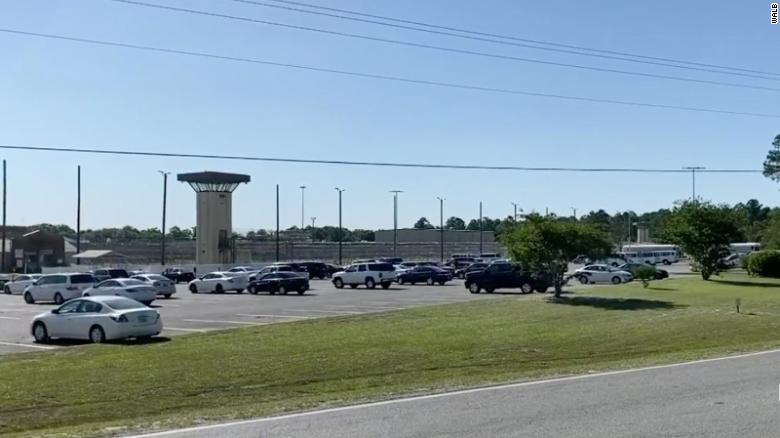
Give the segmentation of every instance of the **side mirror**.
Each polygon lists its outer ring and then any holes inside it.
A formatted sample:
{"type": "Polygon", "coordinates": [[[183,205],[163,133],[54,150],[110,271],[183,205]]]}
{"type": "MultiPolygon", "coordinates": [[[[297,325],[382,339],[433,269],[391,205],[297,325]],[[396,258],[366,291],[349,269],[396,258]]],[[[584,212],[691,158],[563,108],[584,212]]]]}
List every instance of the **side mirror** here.
{"type": "Polygon", "coordinates": [[[37,286],[38,285],[38,281],[33,281],[32,284],[33,285],[37,286]]]}
{"type": "Polygon", "coordinates": [[[59,309],[55,308],[56,309],[52,309],[51,312],[53,314],[59,314],[59,309]]]}

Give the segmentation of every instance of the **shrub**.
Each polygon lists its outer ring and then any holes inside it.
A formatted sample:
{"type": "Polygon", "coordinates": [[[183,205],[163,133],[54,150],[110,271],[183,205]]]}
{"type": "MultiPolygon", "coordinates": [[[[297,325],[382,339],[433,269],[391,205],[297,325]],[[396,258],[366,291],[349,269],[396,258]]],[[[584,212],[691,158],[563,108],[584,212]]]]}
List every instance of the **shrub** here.
{"type": "Polygon", "coordinates": [[[648,287],[649,281],[655,279],[656,269],[652,266],[641,266],[634,269],[633,274],[636,279],[641,281],[644,288],[648,287]]]}
{"type": "Polygon", "coordinates": [[[767,277],[780,278],[780,251],[758,251],[746,257],[745,267],[750,275],[755,275],[767,277]]]}

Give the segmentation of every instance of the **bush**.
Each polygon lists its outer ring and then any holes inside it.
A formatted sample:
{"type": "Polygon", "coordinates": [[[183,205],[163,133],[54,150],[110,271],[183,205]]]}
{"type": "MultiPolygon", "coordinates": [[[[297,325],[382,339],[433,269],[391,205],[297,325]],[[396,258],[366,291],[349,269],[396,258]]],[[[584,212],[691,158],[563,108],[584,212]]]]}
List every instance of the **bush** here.
{"type": "Polygon", "coordinates": [[[634,269],[633,274],[636,279],[642,282],[643,287],[648,287],[649,281],[655,279],[656,269],[652,266],[641,266],[634,269]]]}
{"type": "Polygon", "coordinates": [[[758,251],[746,257],[745,265],[747,270],[750,275],[755,275],[767,277],[780,278],[780,251],[758,251]]]}

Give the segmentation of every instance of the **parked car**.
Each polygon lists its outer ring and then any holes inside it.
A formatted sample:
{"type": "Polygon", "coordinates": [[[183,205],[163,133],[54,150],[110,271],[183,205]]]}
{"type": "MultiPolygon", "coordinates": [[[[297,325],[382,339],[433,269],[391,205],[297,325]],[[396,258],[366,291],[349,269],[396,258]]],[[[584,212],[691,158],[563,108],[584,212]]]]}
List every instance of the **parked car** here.
{"type": "MultiPolygon", "coordinates": [[[[645,264],[635,263],[625,263],[618,266],[616,270],[630,272],[635,278],[636,276],[635,270],[641,267],[649,267],[645,264]]],[[[668,271],[663,269],[655,268],[655,279],[658,280],[670,277],[668,271]]]]}
{"type": "Polygon", "coordinates": [[[309,275],[308,275],[310,279],[317,278],[321,280],[325,278],[330,276],[328,266],[322,262],[317,262],[312,261],[308,262],[300,262],[299,265],[305,268],[309,275]]]}
{"type": "Polygon", "coordinates": [[[476,262],[474,257],[457,257],[459,258],[454,258],[448,261],[445,265],[452,267],[456,272],[459,270],[464,269],[476,262]]]}
{"type": "Polygon", "coordinates": [[[131,279],[139,280],[140,281],[155,288],[156,294],[163,296],[167,299],[176,293],[176,287],[174,282],[166,277],[158,274],[143,274],[131,277],[131,279]]]}
{"type": "Polygon", "coordinates": [[[544,275],[525,272],[516,266],[506,262],[492,262],[484,269],[474,271],[466,274],[464,285],[472,294],[478,294],[483,290],[488,293],[492,293],[497,289],[508,289],[519,288],[522,293],[527,294],[536,291],[541,293],[545,292],[549,286],[549,283],[544,275]]]}
{"type": "Polygon", "coordinates": [[[3,288],[4,293],[8,294],[19,295],[23,294],[25,288],[41,277],[41,274],[25,274],[23,275],[19,275],[14,278],[10,281],[5,284],[3,288]]]}
{"type": "Polygon", "coordinates": [[[293,272],[306,273],[308,273],[306,266],[300,263],[294,262],[276,262],[271,265],[272,266],[288,266],[292,268],[293,272]]]}
{"type": "Polygon", "coordinates": [[[144,270],[140,269],[134,269],[136,270],[132,270],[128,271],[129,278],[137,275],[148,274],[148,272],[144,270]]]}
{"type": "Polygon", "coordinates": [[[455,275],[457,278],[464,279],[468,273],[486,269],[489,263],[479,262],[475,262],[470,264],[463,268],[459,269],[455,271],[455,275]]]}
{"type": "Polygon", "coordinates": [[[136,279],[128,279],[118,278],[103,281],[85,290],[81,295],[85,297],[94,296],[123,296],[127,298],[133,299],[148,306],[155,300],[157,295],[154,287],[136,279]]]}
{"type": "Polygon", "coordinates": [[[295,275],[300,275],[292,266],[288,265],[277,264],[273,264],[265,267],[255,272],[249,274],[247,278],[248,282],[250,282],[258,278],[263,275],[271,273],[280,272],[292,272],[297,274],[295,275]]]}
{"type": "Polygon", "coordinates": [[[195,274],[191,271],[187,271],[181,268],[175,267],[171,268],[167,268],[160,274],[166,277],[177,283],[183,282],[188,283],[195,279],[195,274]]]}
{"type": "Polygon", "coordinates": [[[384,257],[377,260],[377,261],[385,263],[389,263],[395,265],[397,265],[403,262],[403,258],[397,257],[384,257]]]}
{"type": "Polygon", "coordinates": [[[333,264],[326,264],[327,267],[328,277],[332,277],[332,275],[345,269],[343,268],[345,267],[335,265],[333,264]]]}
{"type": "Polygon", "coordinates": [[[633,275],[629,272],[621,270],[602,264],[600,265],[589,265],[576,270],[573,275],[576,278],[583,284],[594,283],[599,283],[610,282],[614,284],[618,284],[631,281],[633,279],[633,275]]]}
{"type": "Polygon", "coordinates": [[[246,288],[248,281],[246,276],[233,277],[223,272],[212,272],[190,282],[188,286],[191,293],[223,293],[227,291],[234,291],[240,294],[246,288]]]}
{"type": "Polygon", "coordinates": [[[334,273],[332,282],[336,288],[343,288],[345,284],[355,289],[359,285],[364,285],[370,289],[374,289],[378,283],[384,289],[388,289],[395,279],[395,268],[390,263],[359,263],[348,266],[344,271],[334,273]]]}
{"type": "Polygon", "coordinates": [[[31,304],[42,301],[53,302],[57,304],[61,304],[66,301],[81,296],[83,291],[93,286],[96,282],[95,278],[91,274],[83,273],[64,273],[60,274],[53,274],[43,275],[37,280],[25,288],[23,295],[26,303],[31,304]]]}
{"type": "Polygon", "coordinates": [[[272,295],[277,294],[285,295],[290,291],[294,291],[302,296],[309,288],[309,279],[291,272],[278,272],[265,274],[250,282],[247,289],[250,293],[255,294],[262,292],[267,292],[272,295]]]}
{"type": "Polygon", "coordinates": [[[396,280],[398,284],[410,283],[413,285],[416,283],[425,283],[429,285],[432,285],[436,283],[442,285],[453,279],[452,274],[448,271],[435,266],[417,266],[417,267],[404,271],[396,275],[396,280]]]}
{"type": "Polygon", "coordinates": [[[99,296],[73,299],[50,311],[35,316],[31,323],[31,332],[36,342],[45,343],[54,338],[84,339],[96,343],[112,340],[128,338],[142,339],[158,335],[162,330],[162,320],[158,312],[134,300],[117,296],[99,296]]]}
{"type": "Polygon", "coordinates": [[[234,267],[227,270],[226,273],[243,274],[249,273],[252,272],[256,272],[259,270],[252,267],[244,266],[237,266],[239,267],[234,267]]]}
{"type": "Polygon", "coordinates": [[[117,278],[129,278],[128,272],[124,269],[113,268],[111,269],[97,269],[93,271],[93,275],[96,281],[99,282],[110,279],[117,278]]]}

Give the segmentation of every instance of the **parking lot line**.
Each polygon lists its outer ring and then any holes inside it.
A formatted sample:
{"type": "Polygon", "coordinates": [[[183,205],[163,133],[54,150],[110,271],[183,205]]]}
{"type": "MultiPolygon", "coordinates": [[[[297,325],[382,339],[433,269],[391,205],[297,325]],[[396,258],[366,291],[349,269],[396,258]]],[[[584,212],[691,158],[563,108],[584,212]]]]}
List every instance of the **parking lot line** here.
{"type": "Polygon", "coordinates": [[[270,323],[263,323],[253,322],[241,321],[219,320],[215,320],[193,319],[183,319],[180,321],[189,322],[215,323],[218,324],[228,324],[251,325],[267,325],[270,323]]]}
{"type": "Polygon", "coordinates": [[[195,329],[187,328],[167,327],[163,327],[163,330],[181,331],[190,332],[206,332],[209,330],[205,329],[195,329]]]}
{"type": "Polygon", "coordinates": [[[344,314],[360,314],[365,312],[341,310],[343,311],[329,310],[319,310],[289,309],[283,309],[283,311],[294,312],[317,313],[322,313],[339,314],[343,315],[344,314]]]}
{"type": "Polygon", "coordinates": [[[28,344],[18,343],[6,342],[0,341],[0,345],[14,346],[38,349],[53,349],[57,347],[28,344]]]}
{"type": "Polygon", "coordinates": [[[256,318],[282,318],[305,319],[309,319],[313,317],[303,316],[282,315],[262,314],[236,314],[236,316],[256,318]]]}
{"type": "Polygon", "coordinates": [[[11,320],[20,320],[20,318],[16,317],[14,317],[0,316],[0,319],[11,320]]]}

